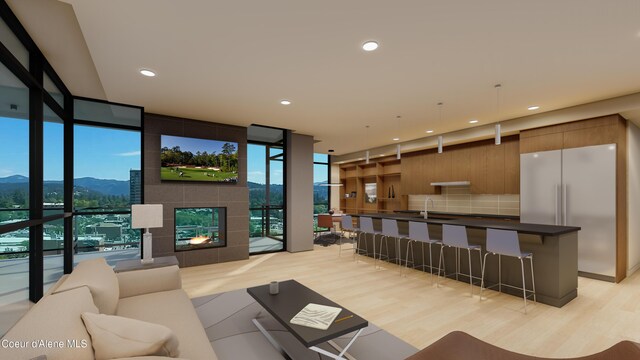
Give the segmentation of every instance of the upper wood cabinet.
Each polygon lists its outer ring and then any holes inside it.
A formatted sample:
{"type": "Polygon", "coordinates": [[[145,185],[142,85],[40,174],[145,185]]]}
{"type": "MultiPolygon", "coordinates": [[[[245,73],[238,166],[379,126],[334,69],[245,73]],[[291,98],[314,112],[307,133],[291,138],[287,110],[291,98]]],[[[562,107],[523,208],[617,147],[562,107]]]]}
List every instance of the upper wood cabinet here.
{"type": "Polygon", "coordinates": [[[504,137],[501,145],[495,145],[493,140],[488,140],[453,146],[446,147],[443,153],[439,154],[435,149],[402,155],[402,169],[401,186],[403,194],[433,194],[438,193],[440,189],[429,184],[433,182],[460,181],[467,180],[471,182],[471,192],[475,194],[519,194],[519,144],[517,136],[504,137]]]}

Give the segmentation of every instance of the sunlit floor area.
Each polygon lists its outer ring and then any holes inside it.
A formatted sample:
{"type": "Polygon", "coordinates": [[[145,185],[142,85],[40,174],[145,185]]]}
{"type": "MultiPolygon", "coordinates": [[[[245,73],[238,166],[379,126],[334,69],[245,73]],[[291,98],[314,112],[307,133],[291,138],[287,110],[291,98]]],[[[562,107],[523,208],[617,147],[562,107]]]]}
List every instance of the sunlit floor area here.
{"type": "MultiPolygon", "coordinates": [[[[0,336],[3,334],[30,308],[31,304],[28,300],[29,294],[28,284],[29,280],[29,265],[28,258],[21,258],[17,259],[6,259],[0,260],[0,282],[3,290],[0,294],[0,336]]],[[[114,266],[117,261],[139,258],[140,249],[127,249],[123,250],[113,250],[106,252],[94,252],[80,253],[73,256],[75,262],[98,257],[104,257],[110,265],[114,266]]],[[[63,254],[57,254],[44,256],[44,291],[54,284],[63,274],[63,254]]]]}
{"type": "Polygon", "coordinates": [[[282,240],[280,240],[268,237],[254,237],[249,239],[250,249],[250,253],[256,253],[270,251],[277,251],[283,249],[283,244],[282,240]]]}
{"type": "Polygon", "coordinates": [[[413,270],[401,277],[399,266],[384,264],[381,270],[375,268],[372,259],[359,257],[356,263],[347,248],[352,245],[343,245],[342,257],[338,256],[338,245],[326,247],[316,246],[313,251],[292,254],[287,252],[252,256],[249,260],[181,269],[183,285],[190,296],[195,297],[268,283],[273,280],[295,279],[353,311],[418,348],[423,348],[453,330],[461,330],[481,339],[510,350],[537,356],[564,357],[587,355],[604,349],[622,340],[640,341],[640,273],[636,273],[621,283],[615,284],[583,278],[579,279],[579,296],[562,308],[530,303],[524,315],[522,298],[486,291],[487,299],[480,301],[478,286],[471,297],[468,284],[444,279],[438,287],[429,274],[413,270]]]}

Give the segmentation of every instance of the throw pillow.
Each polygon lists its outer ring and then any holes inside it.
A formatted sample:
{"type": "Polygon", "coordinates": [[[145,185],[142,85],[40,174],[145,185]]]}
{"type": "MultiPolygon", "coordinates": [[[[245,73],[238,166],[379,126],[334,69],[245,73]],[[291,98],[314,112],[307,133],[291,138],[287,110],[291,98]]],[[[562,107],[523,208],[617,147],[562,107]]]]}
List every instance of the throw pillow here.
{"type": "Polygon", "coordinates": [[[90,289],[94,302],[100,313],[112,315],[116,313],[117,306],[119,299],[119,286],[117,278],[112,268],[106,262],[104,258],[97,258],[95,259],[83,261],[79,263],[68,277],[54,292],[54,294],[77,288],[82,286],[86,286],[90,289]]]}
{"type": "Polygon", "coordinates": [[[84,312],[82,316],[85,326],[91,337],[93,347],[96,360],[103,360],[150,355],[175,357],[179,355],[177,337],[168,327],[134,319],[117,316],[84,312]]]}

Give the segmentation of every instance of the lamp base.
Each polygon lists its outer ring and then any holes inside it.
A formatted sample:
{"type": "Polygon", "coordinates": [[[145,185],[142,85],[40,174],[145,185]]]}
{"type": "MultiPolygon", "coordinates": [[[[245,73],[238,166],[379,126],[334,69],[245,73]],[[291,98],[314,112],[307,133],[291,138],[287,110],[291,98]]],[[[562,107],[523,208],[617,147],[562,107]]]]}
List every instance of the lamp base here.
{"type": "Polygon", "coordinates": [[[152,234],[147,230],[143,235],[143,252],[141,262],[143,264],[149,264],[154,262],[154,260],[152,254],[152,234]]]}

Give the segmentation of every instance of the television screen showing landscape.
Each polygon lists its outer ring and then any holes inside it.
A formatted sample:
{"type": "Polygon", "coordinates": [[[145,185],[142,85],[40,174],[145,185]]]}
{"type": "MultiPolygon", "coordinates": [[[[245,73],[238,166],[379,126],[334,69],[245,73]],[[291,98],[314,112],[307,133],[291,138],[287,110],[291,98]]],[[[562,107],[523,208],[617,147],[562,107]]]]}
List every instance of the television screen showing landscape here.
{"type": "Polygon", "coordinates": [[[191,181],[236,183],[238,179],[238,144],[234,142],[161,135],[161,181],[191,181]]]}

